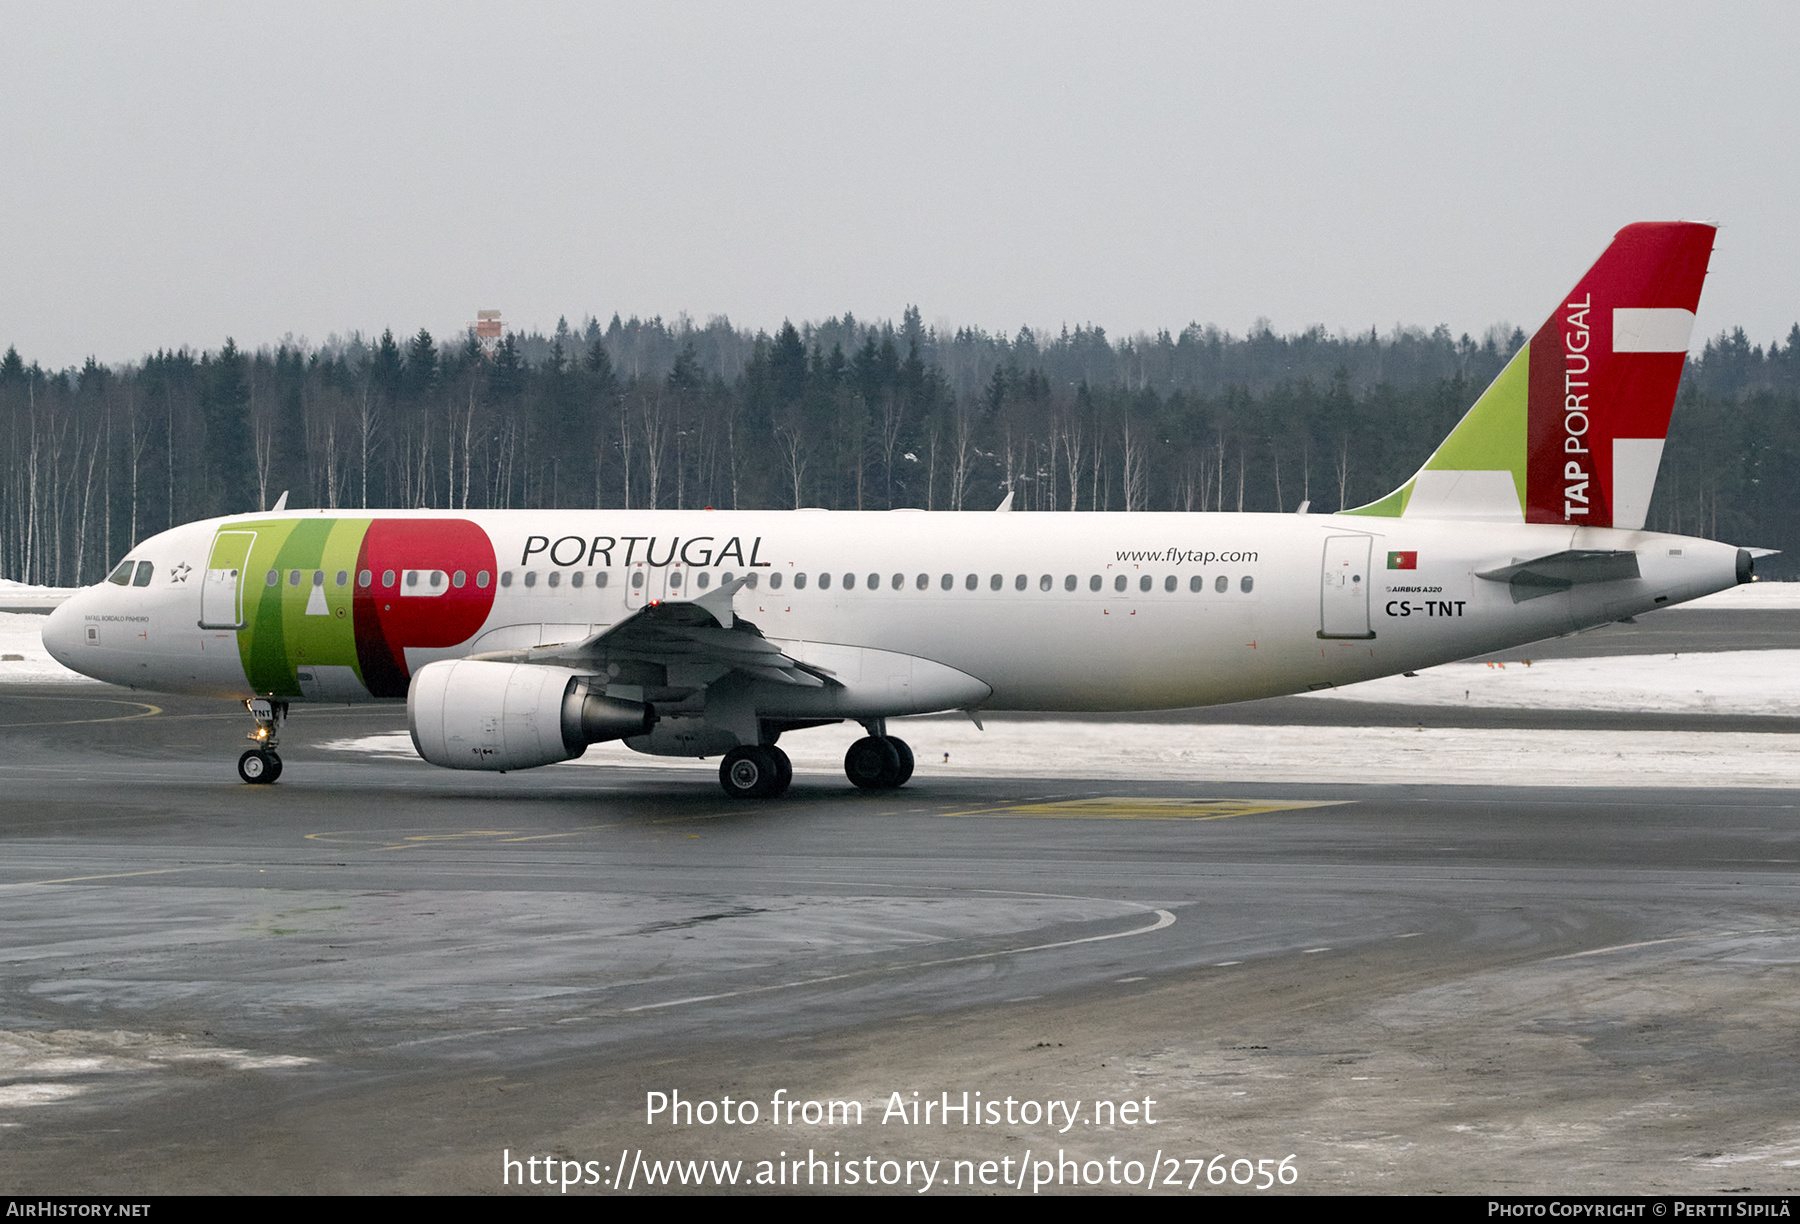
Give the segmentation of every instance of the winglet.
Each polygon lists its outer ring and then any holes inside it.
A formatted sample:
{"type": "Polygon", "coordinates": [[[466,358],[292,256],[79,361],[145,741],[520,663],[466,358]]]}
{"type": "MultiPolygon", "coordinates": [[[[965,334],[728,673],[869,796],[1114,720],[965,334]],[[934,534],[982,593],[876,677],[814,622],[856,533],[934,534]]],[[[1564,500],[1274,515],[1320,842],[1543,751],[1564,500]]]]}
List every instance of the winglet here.
{"type": "Polygon", "coordinates": [[[1619,231],[1606,251],[1509,363],[1415,476],[1388,496],[1347,513],[1378,516],[1501,521],[1641,529],[1645,521],[1715,234],[1712,225],[1674,222],[1633,224],[1619,231]]]}

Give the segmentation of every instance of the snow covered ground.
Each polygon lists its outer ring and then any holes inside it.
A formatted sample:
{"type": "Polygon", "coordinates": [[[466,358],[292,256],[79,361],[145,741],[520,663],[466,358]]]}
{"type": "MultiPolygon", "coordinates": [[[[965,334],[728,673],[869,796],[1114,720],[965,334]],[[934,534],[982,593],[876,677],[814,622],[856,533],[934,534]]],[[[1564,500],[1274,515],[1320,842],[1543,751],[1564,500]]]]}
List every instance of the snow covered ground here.
{"type": "Polygon", "coordinates": [[[1800,582],[1756,582],[1738,586],[1728,590],[1675,606],[1667,611],[1694,610],[1800,610],[1800,582]]]}
{"type": "MultiPolygon", "coordinates": [[[[1650,732],[1372,728],[989,721],[983,732],[964,719],[893,720],[889,727],[914,747],[918,777],[1022,777],[1238,782],[1690,787],[1736,786],[1785,789],[1800,785],[1800,736],[1764,733],[1650,732]]],[[[862,729],[843,725],[795,733],[781,740],[799,775],[842,779],[843,754],[862,729]]],[[[659,766],[715,774],[719,762],[647,757],[611,743],[591,746],[581,759],[551,769],[659,766]]],[[[406,733],[337,740],[324,746],[342,751],[417,760],[406,733]]]]}
{"type": "Polygon", "coordinates": [[[0,579],[0,608],[36,613],[47,613],[74,593],[75,588],[60,588],[26,584],[10,580],[0,579]]]}
{"type": "Polygon", "coordinates": [[[1800,716],[1800,650],[1770,650],[1561,659],[1524,663],[1455,663],[1427,669],[1412,677],[1394,676],[1307,694],[1311,698],[1437,706],[1676,713],[1717,713],[1800,716]]]}
{"type": "MultiPolygon", "coordinates": [[[[0,612],[0,683],[62,683],[85,684],[97,683],[58,664],[43,647],[41,635],[47,617],[41,614],[0,612]]],[[[20,584],[6,584],[15,587],[20,584]]]]}

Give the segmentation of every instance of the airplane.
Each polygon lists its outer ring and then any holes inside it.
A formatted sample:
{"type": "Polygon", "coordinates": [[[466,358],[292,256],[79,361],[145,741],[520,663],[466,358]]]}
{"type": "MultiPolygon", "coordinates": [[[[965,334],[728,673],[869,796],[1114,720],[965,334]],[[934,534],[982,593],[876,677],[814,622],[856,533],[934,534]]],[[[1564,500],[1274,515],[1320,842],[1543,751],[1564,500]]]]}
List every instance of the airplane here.
{"type": "Polygon", "coordinates": [[[58,661],[93,678],[129,687],[242,699],[256,724],[237,768],[245,783],[271,784],[283,770],[276,744],[292,704],[406,700],[411,740],[422,759],[446,768],[505,772],[564,761],[615,738],[645,754],[721,758],[719,782],[729,796],[766,799],[785,792],[793,775],[780,736],[850,719],[865,728],[844,759],[849,782],[872,791],[904,785],[914,758],[887,720],[939,711],[1146,711],[1217,704],[1353,684],[1625,619],[1753,580],[1756,550],[1643,529],[1716,231],[1694,222],[1628,225],[1411,478],[1378,501],[1336,513],[1070,513],[606,510],[368,511],[280,510],[193,522],[143,541],[103,581],[76,593],[50,615],[42,639],[58,661]]]}

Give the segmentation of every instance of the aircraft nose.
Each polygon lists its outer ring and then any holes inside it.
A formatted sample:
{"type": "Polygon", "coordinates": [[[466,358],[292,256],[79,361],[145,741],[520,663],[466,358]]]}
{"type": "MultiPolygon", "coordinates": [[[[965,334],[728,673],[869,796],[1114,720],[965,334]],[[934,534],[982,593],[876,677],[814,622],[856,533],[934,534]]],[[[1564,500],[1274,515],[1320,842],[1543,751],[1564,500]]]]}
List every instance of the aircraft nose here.
{"type": "Polygon", "coordinates": [[[82,643],[84,617],[78,605],[83,601],[83,592],[71,596],[51,612],[41,632],[42,641],[49,654],[59,663],[74,669],[76,661],[76,654],[82,643]]]}

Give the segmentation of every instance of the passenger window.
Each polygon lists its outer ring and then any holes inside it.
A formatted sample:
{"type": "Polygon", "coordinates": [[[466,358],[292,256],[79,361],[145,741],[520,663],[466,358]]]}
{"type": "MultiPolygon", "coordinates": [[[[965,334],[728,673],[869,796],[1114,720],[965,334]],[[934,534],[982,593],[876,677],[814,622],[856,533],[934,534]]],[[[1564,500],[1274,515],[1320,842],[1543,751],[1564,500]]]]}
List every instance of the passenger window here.
{"type": "Polygon", "coordinates": [[[668,584],[671,589],[678,591],[682,583],[683,573],[679,570],[675,570],[670,572],[668,579],[668,584]]]}
{"type": "MultiPolygon", "coordinates": [[[[609,573],[605,570],[596,572],[595,579],[595,584],[597,588],[606,588],[609,584],[609,573]]],[[[485,573],[480,581],[480,585],[485,586],[485,573]]]]}
{"type": "MultiPolygon", "coordinates": [[[[720,577],[721,584],[729,584],[733,579],[734,575],[732,571],[724,571],[720,577]]],[[[599,585],[605,585],[603,577],[599,585]]]]}
{"type": "Polygon", "coordinates": [[[358,575],[358,586],[365,588],[370,586],[373,580],[373,576],[371,571],[367,569],[362,569],[358,575]]]}
{"type": "Polygon", "coordinates": [[[1240,588],[1242,592],[1248,594],[1253,590],[1254,580],[1252,576],[1246,575],[1241,579],[1240,588]]]}
{"type": "Polygon", "coordinates": [[[1197,593],[1203,590],[1204,584],[1204,579],[1202,575],[1195,575],[1190,579],[1189,588],[1191,592],[1197,593]]]}
{"type": "Polygon", "coordinates": [[[1165,592],[1173,593],[1177,590],[1178,581],[1175,575],[1171,575],[1165,578],[1164,587],[1165,592]]]}
{"type": "Polygon", "coordinates": [[[135,568],[135,562],[127,558],[120,563],[113,573],[109,576],[108,581],[121,586],[129,585],[135,568]]]}
{"type": "Polygon", "coordinates": [[[395,584],[395,571],[391,570],[383,570],[382,581],[383,587],[393,587],[395,584]]]}
{"type": "Polygon", "coordinates": [[[745,585],[747,589],[754,590],[759,586],[760,576],[757,572],[753,571],[746,575],[746,581],[745,585]]]}
{"type": "Polygon", "coordinates": [[[843,577],[842,585],[844,590],[851,590],[855,588],[856,582],[856,575],[853,573],[845,573],[843,577]]]}
{"type": "Polygon", "coordinates": [[[1090,577],[1089,585],[1089,589],[1096,592],[1101,589],[1102,581],[1101,576],[1096,574],[1090,577]]]}
{"type": "Polygon", "coordinates": [[[1122,574],[1115,576],[1114,587],[1115,591],[1121,592],[1125,590],[1127,585],[1127,579],[1125,575],[1122,574]]]}
{"type": "Polygon", "coordinates": [[[918,590],[923,591],[928,589],[929,585],[929,575],[920,572],[917,577],[915,585],[918,590]]]}
{"type": "Polygon", "coordinates": [[[941,575],[940,584],[941,589],[948,592],[954,588],[954,576],[948,572],[941,575]]]}
{"type": "Polygon", "coordinates": [[[832,582],[832,575],[828,572],[824,572],[819,575],[818,584],[821,590],[830,589],[832,582]]]}
{"type": "Polygon", "coordinates": [[[632,571],[631,580],[631,585],[634,590],[640,589],[644,586],[645,580],[644,572],[641,569],[632,571]]]}
{"type": "MultiPolygon", "coordinates": [[[[415,570],[408,570],[405,574],[405,585],[408,587],[416,587],[418,583],[419,572],[415,570]]],[[[528,575],[527,585],[530,585],[530,578],[528,575]]]]}
{"type": "Polygon", "coordinates": [[[536,587],[537,577],[535,571],[525,571],[523,575],[523,583],[528,588],[536,587]]]}
{"type": "Polygon", "coordinates": [[[871,590],[878,590],[880,586],[880,574],[872,573],[867,576],[867,588],[871,590]]]}
{"type": "Polygon", "coordinates": [[[1148,575],[1144,575],[1140,577],[1139,586],[1140,592],[1147,592],[1152,589],[1153,581],[1152,577],[1148,575]]]}
{"type": "Polygon", "coordinates": [[[807,576],[805,572],[799,572],[794,575],[793,583],[796,590],[804,590],[807,584],[807,576]]]}
{"type": "Polygon", "coordinates": [[[324,587],[325,575],[322,570],[316,570],[313,575],[312,584],[315,589],[324,587]]]}
{"type": "Polygon", "coordinates": [[[278,571],[271,569],[267,574],[265,580],[266,587],[274,587],[278,585],[280,580],[278,571]]]}
{"type": "Polygon", "coordinates": [[[976,590],[979,584],[979,580],[978,575],[971,573],[966,576],[965,581],[965,589],[971,591],[976,590]]]}
{"type": "Polygon", "coordinates": [[[1065,577],[1064,584],[1065,590],[1071,592],[1075,591],[1077,587],[1077,579],[1076,575],[1070,574],[1065,577]]]}
{"type": "Polygon", "coordinates": [[[511,571],[505,571],[500,574],[500,585],[503,587],[510,587],[513,582],[513,576],[511,571]]]}
{"type": "Polygon", "coordinates": [[[990,589],[994,591],[998,591],[1002,588],[1003,582],[1003,576],[997,573],[991,576],[990,581],[990,589]]]}
{"type": "Polygon", "coordinates": [[[1047,592],[1052,589],[1053,582],[1052,575],[1045,574],[1040,577],[1039,586],[1040,590],[1047,592]]]}
{"type": "Polygon", "coordinates": [[[548,573],[547,579],[549,586],[553,588],[558,587],[561,581],[561,571],[553,570],[548,573]]]}
{"type": "Polygon", "coordinates": [[[299,587],[301,579],[301,573],[298,569],[290,571],[288,582],[291,587],[299,587]]]}
{"type": "Polygon", "coordinates": [[[148,560],[138,562],[136,569],[136,574],[133,583],[134,587],[146,587],[150,585],[154,570],[153,564],[148,560]]]}
{"type": "Polygon", "coordinates": [[[783,576],[779,571],[775,571],[770,574],[769,583],[771,590],[780,590],[783,580],[783,576]]]}
{"type": "Polygon", "coordinates": [[[1027,586],[1027,576],[1024,574],[1020,574],[1015,577],[1014,586],[1016,591],[1024,591],[1027,586]]]}
{"type": "Polygon", "coordinates": [[[701,590],[709,588],[711,575],[708,571],[701,571],[697,577],[697,584],[701,590]]]}
{"type": "Polygon", "coordinates": [[[897,591],[903,589],[905,581],[903,573],[896,573],[892,576],[891,583],[891,588],[897,591]]]}
{"type": "Polygon", "coordinates": [[[335,586],[340,589],[347,585],[349,578],[348,571],[339,570],[335,576],[335,586]]]}
{"type": "Polygon", "coordinates": [[[1223,575],[1219,575],[1215,580],[1214,588],[1217,593],[1225,593],[1229,588],[1229,580],[1227,576],[1223,575]]]}
{"type": "Polygon", "coordinates": [[[452,575],[451,582],[454,588],[461,589],[466,584],[466,572],[459,570],[452,575]]]}

